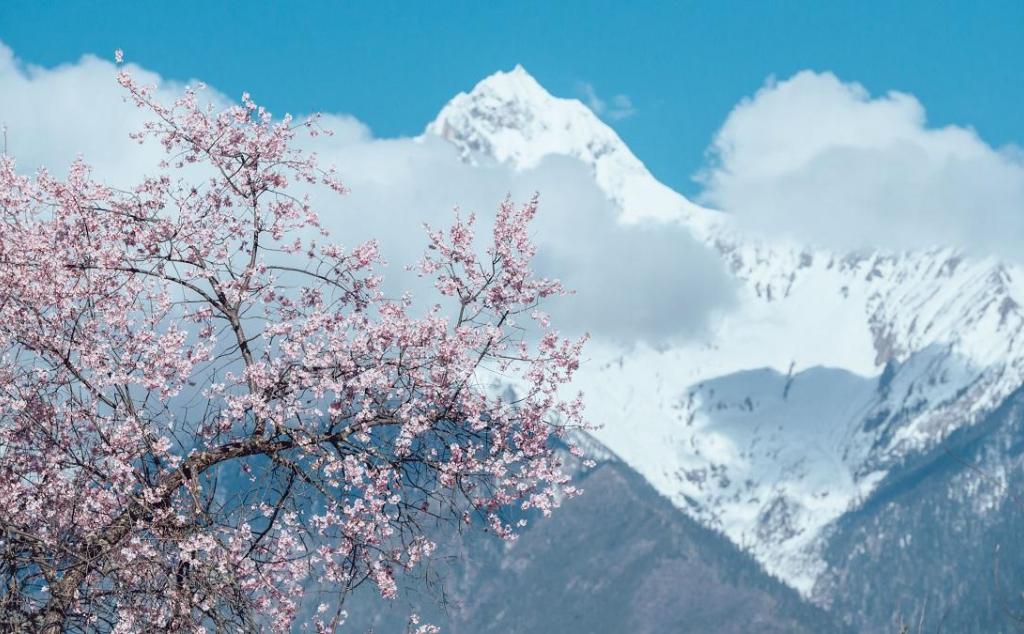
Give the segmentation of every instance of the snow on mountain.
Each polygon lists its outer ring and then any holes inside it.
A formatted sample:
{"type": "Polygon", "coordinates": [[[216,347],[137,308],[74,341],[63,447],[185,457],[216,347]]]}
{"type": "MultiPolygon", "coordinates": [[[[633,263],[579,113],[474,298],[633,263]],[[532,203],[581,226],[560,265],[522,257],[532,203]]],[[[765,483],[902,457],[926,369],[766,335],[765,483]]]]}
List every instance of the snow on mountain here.
{"type": "Polygon", "coordinates": [[[481,82],[469,93],[461,93],[452,99],[427,127],[426,132],[445,138],[457,147],[466,161],[473,161],[476,156],[486,156],[524,169],[536,166],[544,156],[559,155],[575,157],[592,168],[598,185],[623,211],[625,221],[645,218],[668,220],[683,214],[693,216],[707,213],[655,179],[615,133],[578,100],[554,98],[520,65],[511,71],[497,73],[481,82]]]}
{"type": "Polygon", "coordinates": [[[587,396],[590,416],[605,426],[595,435],[679,507],[752,552],[768,570],[808,596],[823,571],[822,542],[828,526],[866,497],[887,473],[916,452],[928,450],[958,427],[974,423],[1024,382],[1024,270],[989,259],[967,258],[950,249],[903,253],[837,253],[791,244],[771,244],[743,232],[727,214],[702,208],[657,181],[615,133],[579,101],[552,97],[520,66],[494,75],[451,100],[425,131],[453,142],[466,161],[497,160],[525,170],[549,155],[574,156],[592,169],[597,184],[622,211],[622,221],[679,222],[723,257],[731,273],[743,282],[737,307],[721,317],[705,338],[656,349],[640,343],[631,348],[594,341],[579,383],[587,396]]]}

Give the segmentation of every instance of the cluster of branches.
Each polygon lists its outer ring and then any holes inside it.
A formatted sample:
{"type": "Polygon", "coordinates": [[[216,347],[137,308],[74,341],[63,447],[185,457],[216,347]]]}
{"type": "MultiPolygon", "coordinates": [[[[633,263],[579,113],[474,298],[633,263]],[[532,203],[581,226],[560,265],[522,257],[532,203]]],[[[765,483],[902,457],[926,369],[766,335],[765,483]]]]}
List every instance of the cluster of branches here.
{"type": "Polygon", "coordinates": [[[224,631],[303,626],[329,632],[341,625],[343,597],[363,581],[374,584],[385,598],[397,593],[395,575],[420,563],[434,551],[427,527],[481,522],[508,540],[518,527],[501,519],[510,505],[547,512],[572,493],[551,436],[582,425],[580,400],[559,396],[577,367],[581,341],[566,341],[551,330],[537,302],[562,290],[556,282],[533,276],[528,228],[537,203],[500,205],[486,249],[477,250],[473,217],[428,233],[428,248],[417,270],[435,279],[440,301],[455,309],[414,311],[408,297],[390,298],[382,291],[376,242],[345,249],[330,241],[306,193],[314,186],[345,193],[334,174],[294,147],[297,132],[322,133],[314,121],[276,121],[249,99],[222,111],[201,105],[200,94],[191,90],[167,106],[124,71],[118,76],[129,100],[153,115],[138,140],[157,139],[167,151],[155,174],[126,192],[103,185],[78,161],[63,180],[44,172],[22,176],[9,157],[0,157],[0,582],[0,629],[38,631],[224,631]],[[514,398],[485,386],[484,372],[515,386],[514,398]],[[319,607],[302,617],[310,588],[317,588],[319,607]],[[525,324],[541,334],[526,340],[525,324]]]}

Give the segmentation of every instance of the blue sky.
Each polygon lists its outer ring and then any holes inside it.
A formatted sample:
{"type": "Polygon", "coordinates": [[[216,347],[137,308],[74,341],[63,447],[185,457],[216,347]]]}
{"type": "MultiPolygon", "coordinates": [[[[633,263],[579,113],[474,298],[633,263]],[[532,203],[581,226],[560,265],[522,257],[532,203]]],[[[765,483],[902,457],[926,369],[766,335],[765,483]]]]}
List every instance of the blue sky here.
{"type": "Polygon", "coordinates": [[[832,70],[843,80],[861,82],[874,96],[895,89],[915,94],[928,110],[930,125],[960,124],[973,127],[994,146],[1024,142],[1024,65],[1024,2],[931,2],[680,2],[638,3],[582,2],[303,3],[139,2],[0,2],[0,38],[25,62],[53,66],[92,53],[109,58],[114,47],[124,47],[130,60],[175,79],[200,78],[233,96],[247,89],[276,112],[318,110],[350,113],[369,125],[377,136],[417,134],[449,98],[494,71],[521,63],[557,96],[581,96],[581,83],[589,83],[607,103],[617,94],[628,95],[636,113],[610,122],[658,178],[689,195],[699,188],[689,178],[700,167],[712,136],[738,100],[755,92],[769,74],[784,78],[801,69],[832,70]]]}

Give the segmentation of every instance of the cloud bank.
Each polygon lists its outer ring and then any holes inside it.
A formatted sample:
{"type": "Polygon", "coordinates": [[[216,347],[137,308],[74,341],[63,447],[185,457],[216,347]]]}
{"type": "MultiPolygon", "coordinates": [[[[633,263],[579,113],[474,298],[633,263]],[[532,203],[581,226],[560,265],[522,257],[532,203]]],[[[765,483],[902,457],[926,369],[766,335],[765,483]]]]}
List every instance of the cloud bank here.
{"type": "Polygon", "coordinates": [[[899,250],[947,245],[1019,259],[1019,245],[1024,232],[1024,159],[1017,148],[994,149],[970,129],[956,126],[929,128],[923,105],[910,94],[895,92],[872,98],[860,84],[842,82],[834,74],[803,71],[782,82],[770,80],[751,98],[745,99],[732,110],[709,149],[709,166],[697,177],[704,187],[702,201],[739,215],[742,222],[758,231],[842,249],[881,247],[899,250]]]}
{"type": "MultiPolygon", "coordinates": [[[[657,344],[703,332],[712,314],[729,306],[734,288],[719,258],[676,225],[619,225],[617,213],[582,162],[566,157],[549,157],[530,170],[516,171],[499,164],[470,165],[461,161],[454,147],[437,137],[376,139],[366,125],[347,115],[324,115],[323,124],[335,132],[334,136],[300,140],[326,164],[335,165],[352,194],[340,199],[322,192],[315,201],[322,219],[336,241],[350,245],[371,237],[380,239],[385,257],[391,264],[386,274],[393,290],[427,290],[403,267],[417,260],[426,243],[423,222],[442,227],[450,223],[454,206],[479,215],[482,233],[506,194],[523,203],[538,191],[542,198],[534,235],[540,249],[537,266],[541,273],[562,279],[577,294],[548,307],[556,325],[569,332],[591,331],[595,336],[626,343],[641,340],[657,344]]],[[[98,176],[125,186],[155,167],[163,151],[155,144],[137,145],[127,135],[140,129],[146,114],[123,102],[114,64],[92,56],[52,69],[25,66],[0,44],[0,95],[0,119],[10,130],[9,152],[26,172],[43,165],[60,172],[80,153],[95,167],[98,176]]],[[[182,86],[143,69],[129,68],[138,77],[159,87],[158,94],[166,104],[179,94],[182,86]]],[[[226,103],[227,99],[213,90],[207,97],[226,103]]]]}

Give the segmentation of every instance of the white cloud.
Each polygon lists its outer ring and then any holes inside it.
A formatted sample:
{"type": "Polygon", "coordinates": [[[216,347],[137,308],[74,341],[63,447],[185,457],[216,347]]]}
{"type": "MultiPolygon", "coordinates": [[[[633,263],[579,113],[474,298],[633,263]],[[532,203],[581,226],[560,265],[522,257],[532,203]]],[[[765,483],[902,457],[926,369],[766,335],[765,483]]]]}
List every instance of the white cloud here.
{"type": "Polygon", "coordinates": [[[613,120],[620,120],[628,118],[634,115],[636,111],[631,98],[624,94],[617,94],[612,97],[610,103],[600,97],[591,83],[587,82],[578,82],[578,91],[584,96],[586,105],[597,115],[613,120]]]}
{"type": "MultiPolygon", "coordinates": [[[[22,171],[31,171],[44,166],[52,170],[63,171],[78,155],[84,155],[97,172],[124,185],[140,177],[144,167],[154,165],[162,151],[154,145],[140,148],[128,135],[141,129],[146,114],[124,100],[125,93],[115,80],[117,70],[113,62],[86,55],[75,63],[46,68],[21,63],[9,48],[0,42],[0,122],[7,130],[7,152],[16,158],[22,171]]],[[[164,80],[156,74],[131,64],[126,66],[143,84],[160,86],[156,94],[161,101],[168,102],[180,94],[184,84],[164,80]]],[[[205,96],[212,101],[226,103],[226,98],[211,89],[205,96]]]]}
{"type": "Polygon", "coordinates": [[[843,83],[833,74],[804,71],[782,82],[771,80],[752,97],[736,105],[709,148],[710,165],[697,178],[704,184],[703,200],[738,215],[747,225],[761,231],[840,248],[882,247],[899,249],[953,244],[976,251],[1018,257],[1024,230],[1024,164],[1018,149],[992,149],[971,129],[955,126],[929,128],[922,103],[909,94],[894,92],[873,99],[859,83],[843,83]]]}
{"type": "Polygon", "coordinates": [[[542,203],[533,232],[539,247],[537,266],[540,273],[560,278],[575,294],[547,305],[558,325],[574,332],[587,332],[621,341],[643,339],[656,343],[703,331],[712,312],[730,305],[734,286],[719,258],[677,225],[619,224],[617,210],[606,198],[586,166],[571,157],[549,157],[530,170],[516,171],[495,163],[474,166],[461,162],[454,147],[437,137],[417,139],[365,139],[327,151],[317,138],[309,146],[337,166],[351,192],[346,198],[322,207],[321,216],[334,233],[347,242],[382,235],[384,256],[392,263],[388,276],[402,288],[417,285],[400,270],[423,250],[422,222],[441,227],[450,222],[453,207],[479,215],[478,235],[488,230],[496,205],[509,193],[515,201],[525,201],[539,191],[542,203]]]}
{"type": "MultiPolygon", "coordinates": [[[[549,158],[530,170],[516,171],[498,163],[474,166],[461,162],[453,146],[438,138],[374,139],[366,125],[347,115],[325,115],[322,123],[336,134],[301,141],[327,164],[335,164],[352,193],[342,199],[318,193],[319,213],[336,240],[350,245],[370,237],[380,238],[386,258],[392,263],[387,273],[392,289],[423,286],[402,269],[418,259],[426,242],[422,222],[443,226],[450,222],[453,206],[479,213],[483,232],[499,202],[509,193],[519,202],[541,192],[541,207],[534,232],[541,251],[538,264],[543,273],[560,278],[578,294],[552,307],[555,323],[570,331],[584,331],[619,340],[644,339],[657,342],[702,331],[711,312],[730,303],[733,287],[719,259],[679,227],[620,226],[615,211],[583,164],[571,158],[549,158]]],[[[128,139],[129,132],[140,130],[145,114],[123,101],[113,64],[87,55],[76,63],[50,69],[25,67],[0,43],[0,121],[7,123],[11,135],[10,152],[25,171],[44,165],[60,171],[80,152],[102,177],[126,185],[156,164],[162,151],[154,144],[138,145],[128,139]]],[[[166,103],[182,88],[140,68],[131,68],[136,76],[159,86],[158,93],[166,103]]],[[[211,99],[227,101],[213,90],[211,99]]]]}

